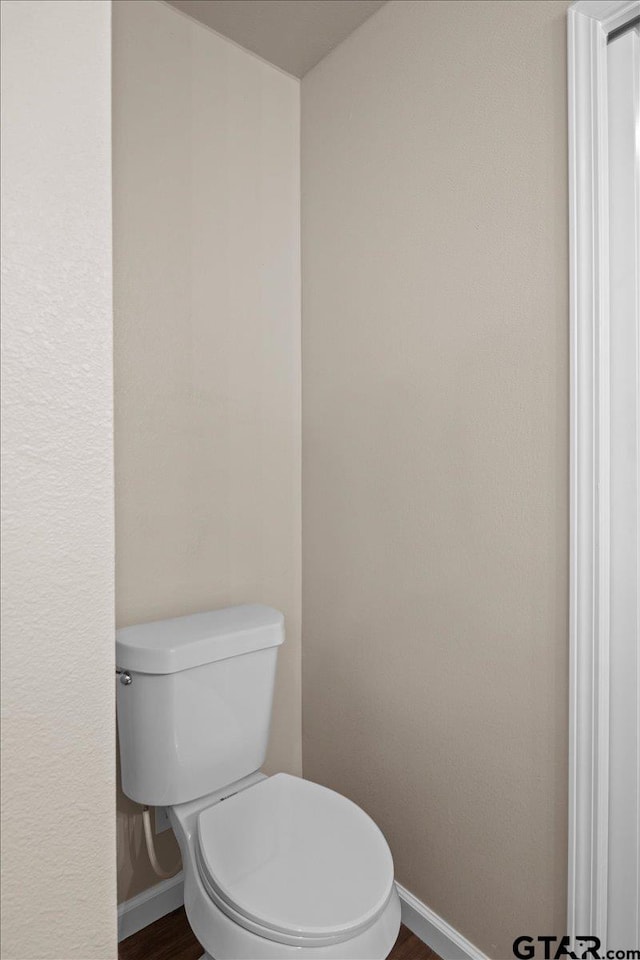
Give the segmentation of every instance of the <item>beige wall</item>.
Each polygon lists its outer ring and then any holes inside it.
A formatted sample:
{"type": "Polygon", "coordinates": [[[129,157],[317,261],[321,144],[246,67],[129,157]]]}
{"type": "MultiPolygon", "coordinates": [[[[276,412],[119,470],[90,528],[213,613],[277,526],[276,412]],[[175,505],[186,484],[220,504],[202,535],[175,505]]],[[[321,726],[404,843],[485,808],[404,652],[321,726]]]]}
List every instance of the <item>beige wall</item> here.
{"type": "MultiPolygon", "coordinates": [[[[155,2],[116,2],[114,9],[114,203],[117,621],[123,625],[246,601],[265,602],[285,611],[288,641],[281,651],[268,768],[300,771],[300,452],[299,83],[168,6],[155,2]]],[[[158,880],[148,865],[136,806],[120,796],[118,826],[119,894],[121,901],[158,880]]],[[[177,855],[166,833],[159,851],[167,862],[177,855]]]]}
{"type": "Polygon", "coordinates": [[[303,750],[305,775],[344,792],[370,812],[390,838],[399,881],[493,958],[509,957],[514,936],[565,930],[567,694],[568,360],[565,1],[400,2],[386,5],[302,80],[303,278],[303,750]]]}
{"type": "Polygon", "coordinates": [[[113,672],[114,592],[112,405],[110,3],[75,0],[15,0],[2,3],[2,827],[2,911],[0,952],[4,960],[112,960],[116,957],[115,776],[113,672]]]}

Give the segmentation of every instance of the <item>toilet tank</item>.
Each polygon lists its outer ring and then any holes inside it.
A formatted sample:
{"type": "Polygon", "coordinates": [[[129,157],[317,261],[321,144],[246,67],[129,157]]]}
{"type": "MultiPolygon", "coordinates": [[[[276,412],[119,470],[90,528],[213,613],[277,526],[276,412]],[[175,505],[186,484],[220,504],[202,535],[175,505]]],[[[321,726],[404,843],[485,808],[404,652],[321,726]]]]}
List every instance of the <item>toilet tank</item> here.
{"type": "Polygon", "coordinates": [[[278,646],[284,641],[283,614],[267,606],[251,604],[128,627],[116,631],[116,667],[125,673],[117,681],[117,711],[123,793],[141,804],[167,806],[189,801],[220,789],[259,769],[263,765],[269,731],[278,646]]]}

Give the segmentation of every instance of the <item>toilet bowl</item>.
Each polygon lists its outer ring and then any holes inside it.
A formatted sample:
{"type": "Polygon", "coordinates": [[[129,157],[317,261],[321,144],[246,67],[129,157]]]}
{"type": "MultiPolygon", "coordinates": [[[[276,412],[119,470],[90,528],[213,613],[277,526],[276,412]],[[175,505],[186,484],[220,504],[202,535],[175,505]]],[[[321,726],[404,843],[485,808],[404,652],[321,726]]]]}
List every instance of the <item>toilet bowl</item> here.
{"type": "Polygon", "coordinates": [[[231,797],[228,791],[170,809],[170,819],[181,849],[184,868],[184,904],[192,930],[210,958],[217,960],[309,958],[343,960],[383,960],[391,951],[400,927],[400,905],[393,879],[393,863],[386,841],[372,820],[358,807],[335,792],[310,782],[283,774],[266,777],[260,774],[234,785],[231,797]]]}
{"type": "Polygon", "coordinates": [[[267,776],[261,772],[268,737],[277,651],[285,636],[282,613],[261,605],[246,605],[118,630],[116,659],[120,679],[117,700],[123,792],[143,805],[166,806],[183,858],[185,910],[193,931],[206,952],[204,960],[330,960],[385,960],[392,948],[400,927],[400,905],[394,882],[392,856],[384,836],[370,817],[353,802],[326,787],[283,773],[267,776]]]}

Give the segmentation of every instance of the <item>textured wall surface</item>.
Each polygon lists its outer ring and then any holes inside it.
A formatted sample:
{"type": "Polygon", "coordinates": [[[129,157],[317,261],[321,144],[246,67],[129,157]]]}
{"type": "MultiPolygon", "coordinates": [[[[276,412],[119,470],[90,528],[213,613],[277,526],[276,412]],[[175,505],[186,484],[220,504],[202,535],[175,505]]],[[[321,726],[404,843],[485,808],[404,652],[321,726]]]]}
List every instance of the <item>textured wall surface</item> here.
{"type": "MultiPolygon", "coordinates": [[[[268,769],[301,771],[300,667],[300,304],[299,227],[299,83],[165,4],[127,1],[114,5],[114,251],[117,616],[119,626],[247,601],[269,603],[286,613],[287,639],[280,653],[268,769]]],[[[120,795],[118,823],[119,897],[124,900],[158,880],[148,865],[137,807],[120,795]]],[[[160,853],[167,864],[178,854],[170,834],[163,834],[160,853]]]]}
{"type": "Polygon", "coordinates": [[[107,960],[116,956],[114,681],[114,590],[112,424],[110,5],[107,1],[8,0],[2,4],[2,87],[3,93],[2,178],[2,595],[2,957],[6,960],[107,960]]]}
{"type": "Polygon", "coordinates": [[[308,75],[302,82],[303,330],[303,750],[305,775],[343,791],[371,813],[389,837],[400,881],[493,958],[509,957],[515,934],[564,930],[566,895],[568,405],[567,206],[565,12],[563,2],[430,2],[389,2],[308,75]]]}

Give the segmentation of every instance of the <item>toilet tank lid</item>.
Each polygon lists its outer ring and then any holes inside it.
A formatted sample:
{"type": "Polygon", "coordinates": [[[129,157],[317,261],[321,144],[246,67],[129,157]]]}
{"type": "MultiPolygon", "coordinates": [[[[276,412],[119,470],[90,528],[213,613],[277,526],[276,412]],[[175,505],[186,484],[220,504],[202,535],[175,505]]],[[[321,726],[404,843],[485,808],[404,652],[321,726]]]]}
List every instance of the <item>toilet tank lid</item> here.
{"type": "Polygon", "coordinates": [[[116,664],[118,668],[148,674],[169,674],[216,661],[226,659],[281,644],[284,638],[284,619],[282,613],[270,607],[259,604],[247,604],[121,628],[116,632],[116,664]]]}

